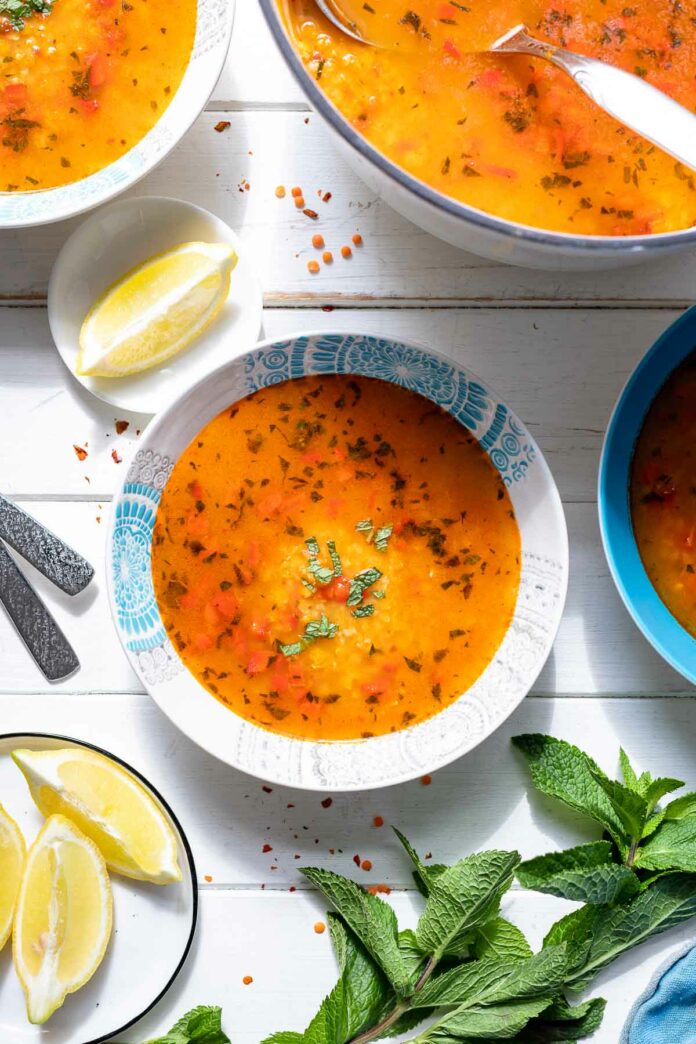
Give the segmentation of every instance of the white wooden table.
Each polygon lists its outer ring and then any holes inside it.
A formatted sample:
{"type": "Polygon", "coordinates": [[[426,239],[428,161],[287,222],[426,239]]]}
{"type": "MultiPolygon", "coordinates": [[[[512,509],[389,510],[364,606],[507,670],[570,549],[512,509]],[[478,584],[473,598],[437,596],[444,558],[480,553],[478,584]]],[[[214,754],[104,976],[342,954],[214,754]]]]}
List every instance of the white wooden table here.
{"type": "MultiPolygon", "coordinates": [[[[509,269],[456,251],[409,225],[376,198],[335,155],[319,120],[310,113],[276,53],[253,0],[240,0],[230,60],[207,111],[167,161],[133,193],[175,195],[207,206],[239,230],[264,282],[266,335],[334,328],[412,336],[460,358],[493,385],[531,427],[553,469],[564,500],[571,540],[571,580],[566,612],[554,650],[532,694],[499,732],[469,756],[437,774],[429,788],[416,783],[321,803],[324,796],[268,787],[210,759],[173,728],[142,690],[123,655],[109,618],[104,577],[104,538],[111,496],[147,419],[113,410],[84,392],[67,372],[52,345],[45,310],[46,282],[54,257],[76,221],[0,236],[0,487],[73,543],[97,565],[97,580],[86,593],[71,601],[31,574],[82,658],[82,670],[66,684],[49,688],[0,614],[0,730],[51,730],[103,744],[141,769],[171,801],[192,841],[200,877],[201,921],[191,958],[168,998],[126,1038],[134,1044],[168,1028],[177,1015],[197,1003],[221,1003],[233,1044],[256,1044],[273,1029],[303,1029],[336,975],[328,937],[312,930],[324,907],[296,872],[298,865],[318,862],[352,875],[356,852],[374,864],[364,883],[388,883],[392,900],[406,920],[418,907],[407,866],[388,830],[371,826],[375,814],[400,827],[420,849],[448,862],[482,846],[517,847],[525,857],[592,837],[589,827],[529,792],[523,766],[511,753],[509,737],[521,731],[542,730],[579,742],[608,770],[615,770],[620,743],[640,767],[682,778],[696,789],[696,693],[653,652],[629,619],[612,585],[599,541],[595,491],[598,454],[609,411],[628,373],[659,332],[691,301],[696,275],[696,256],[687,255],[655,267],[577,276],[509,269]],[[315,277],[307,272],[313,232],[321,231],[337,260],[315,277]],[[297,184],[321,218],[313,223],[294,208],[288,191],[297,184]],[[349,262],[337,255],[355,230],[365,239],[349,262]],[[115,419],[130,420],[128,432],[117,437],[115,419]],[[72,446],[86,447],[88,458],[80,463],[72,446]],[[288,188],[285,200],[275,198],[278,183],[288,188]],[[320,203],[316,192],[332,192],[330,203],[320,203]],[[213,128],[223,118],[232,125],[221,133],[213,128]]],[[[599,1044],[616,1044],[628,1008],[660,962],[696,933],[696,926],[687,926],[642,947],[597,980],[595,992],[610,998],[599,1044]]],[[[505,906],[537,943],[566,903],[517,890],[505,906]]]]}

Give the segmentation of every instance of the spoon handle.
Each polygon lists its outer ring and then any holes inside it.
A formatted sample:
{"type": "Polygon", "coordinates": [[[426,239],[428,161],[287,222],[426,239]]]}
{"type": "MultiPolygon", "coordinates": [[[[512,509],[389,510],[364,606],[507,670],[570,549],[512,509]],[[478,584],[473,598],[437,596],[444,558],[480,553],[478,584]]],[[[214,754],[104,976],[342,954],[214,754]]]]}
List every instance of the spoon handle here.
{"type": "Polygon", "coordinates": [[[49,681],[60,681],[72,675],[79,667],[77,656],[59,627],[43,602],[35,592],[2,543],[0,541],[0,600],[38,666],[49,681]]]}
{"type": "Polygon", "coordinates": [[[71,596],[84,590],[94,576],[94,569],[83,557],[34,518],[0,494],[0,537],[57,586],[71,596]]]}
{"type": "Polygon", "coordinates": [[[568,73],[578,85],[599,107],[686,166],[696,170],[696,115],[638,76],[604,62],[589,58],[535,39],[521,26],[508,33],[492,46],[494,52],[525,53],[550,61],[568,73]]]}

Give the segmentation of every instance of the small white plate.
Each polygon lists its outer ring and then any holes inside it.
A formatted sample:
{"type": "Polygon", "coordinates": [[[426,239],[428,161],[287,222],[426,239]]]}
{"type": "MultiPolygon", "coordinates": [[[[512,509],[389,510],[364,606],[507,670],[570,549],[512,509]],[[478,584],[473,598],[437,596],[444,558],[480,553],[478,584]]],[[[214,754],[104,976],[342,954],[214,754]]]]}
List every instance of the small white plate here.
{"type": "Polygon", "coordinates": [[[27,1021],[23,991],[12,966],[10,942],[0,953],[0,1041],[15,1044],[97,1044],[123,1032],[148,1011],[166,993],[179,973],[191,946],[197,918],[197,876],[190,845],[172,811],[148,781],[124,762],[99,748],[67,738],[37,734],[0,735],[0,802],[17,822],[29,847],[44,820],[32,801],[24,776],[11,760],[10,751],[20,747],[41,750],[80,746],[106,755],[133,774],[156,801],[173,828],[178,841],[178,857],[183,876],[182,882],[160,887],[111,874],[114,899],[114,933],[103,962],[89,983],[67,1000],[43,1027],[33,1026],[27,1021]]]}
{"type": "Polygon", "coordinates": [[[238,236],[226,223],[208,211],[187,202],[160,196],[123,199],[94,213],[70,236],[55,261],[48,287],[48,317],[53,339],[66,365],[81,384],[99,398],[122,409],[151,414],[160,411],[202,377],[251,348],[260,334],[263,301],[262,288],[238,236]],[[216,321],[189,348],[162,365],[127,378],[94,378],[78,376],[75,372],[80,330],[85,316],[96,300],[122,276],[153,256],[188,241],[223,242],[232,244],[240,258],[233,272],[228,300],[216,321]]]}

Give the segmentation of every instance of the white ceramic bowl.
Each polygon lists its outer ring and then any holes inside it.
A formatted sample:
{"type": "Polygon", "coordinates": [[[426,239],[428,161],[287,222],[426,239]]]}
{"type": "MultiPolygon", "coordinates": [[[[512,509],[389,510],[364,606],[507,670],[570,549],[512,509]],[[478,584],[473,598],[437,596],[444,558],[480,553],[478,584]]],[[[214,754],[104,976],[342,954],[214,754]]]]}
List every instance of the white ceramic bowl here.
{"type": "Polygon", "coordinates": [[[279,0],[260,0],[261,7],[277,44],[288,66],[312,106],[323,118],[337,147],[348,163],[367,184],[397,211],[423,229],[456,246],[503,263],[550,270],[586,270],[615,268],[656,259],[696,245],[696,228],[653,235],[617,236],[584,236],[544,230],[498,217],[444,195],[405,171],[379,151],[346,120],[307,71],[286,34],[279,12],[279,0]]]}
{"type": "Polygon", "coordinates": [[[261,778],[300,788],[343,791],[366,789],[402,782],[438,768],[465,754],[493,732],[513,711],[531,688],[551,649],[564,606],[568,575],[568,548],[564,514],[552,475],[528,430],[491,389],[461,365],[427,348],[361,334],[322,333],[264,342],[202,380],[160,415],[146,432],[113,507],[107,550],[107,567],[110,603],[117,630],[134,670],[165,714],[189,737],[219,759],[261,778]],[[310,374],[350,373],[378,378],[414,390],[447,410],[478,439],[507,485],[523,538],[521,583],[513,620],[494,658],[470,689],[435,717],[397,733],[355,741],[307,742],[263,730],[224,707],[189,673],[167,637],[156,602],[151,575],[151,540],[158,503],[174,463],[202,427],[227,406],[261,387],[310,374]]]}
{"type": "Polygon", "coordinates": [[[110,165],[87,177],[67,185],[27,192],[0,193],[0,228],[27,227],[66,219],[103,203],[127,189],[155,167],[172,150],[202,111],[211,95],[223,67],[230,44],[236,0],[198,0],[196,34],[188,65],[175,96],[152,129],[130,150],[110,165]]]}

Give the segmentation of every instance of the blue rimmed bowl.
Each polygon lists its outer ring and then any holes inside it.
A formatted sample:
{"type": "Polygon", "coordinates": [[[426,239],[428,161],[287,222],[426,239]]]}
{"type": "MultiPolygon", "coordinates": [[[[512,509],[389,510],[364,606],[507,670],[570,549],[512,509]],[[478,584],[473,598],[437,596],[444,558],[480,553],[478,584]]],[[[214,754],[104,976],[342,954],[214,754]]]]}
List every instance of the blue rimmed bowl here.
{"type": "Polygon", "coordinates": [[[627,608],[639,628],[665,660],[688,680],[696,685],[696,640],[675,618],[655,590],[642,563],[633,531],[629,496],[631,465],[635,447],[647,413],[659,390],[679,364],[696,349],[696,308],[692,308],[667,329],[643,358],[629,379],[614,409],[605,438],[600,464],[598,494],[600,528],[605,552],[614,581],[627,608]]]}
{"type": "Polygon", "coordinates": [[[111,610],[124,650],[145,687],[167,716],[196,743],[221,760],[263,779],[305,789],[345,791],[367,789],[406,781],[443,766],[475,747],[504,721],[528,693],[549,654],[563,611],[568,577],[568,546],[564,515],[556,486],[540,451],[524,425],[490,388],[460,364],[422,346],[359,334],[320,333],[261,343],[200,381],[163,412],[147,430],[115,501],[108,538],[107,561],[111,610]],[[187,669],[167,637],[155,598],[151,573],[152,530],[162,492],[177,459],[205,424],[228,406],[260,388],[310,374],[353,374],[380,379],[409,388],[447,410],[477,439],[506,483],[520,528],[522,544],[521,583],[512,622],[491,663],[468,690],[431,719],[396,733],[353,741],[313,742],[271,733],[243,719],[216,700],[187,669]]]}

